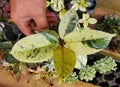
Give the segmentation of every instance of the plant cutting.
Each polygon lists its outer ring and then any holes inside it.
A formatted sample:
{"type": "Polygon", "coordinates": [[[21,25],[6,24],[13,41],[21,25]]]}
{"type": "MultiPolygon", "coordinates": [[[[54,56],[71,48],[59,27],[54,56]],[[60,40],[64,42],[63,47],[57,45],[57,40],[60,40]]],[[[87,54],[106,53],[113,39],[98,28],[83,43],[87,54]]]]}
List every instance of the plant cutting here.
{"type": "MultiPolygon", "coordinates": [[[[47,77],[51,82],[54,77],[58,77],[60,82],[64,81],[68,82],[70,81],[72,82],[80,80],[84,80],[88,81],[92,80],[95,76],[96,72],[99,72],[103,74],[111,70],[116,70],[116,65],[115,61],[111,58],[105,58],[95,62],[93,66],[91,66],[87,65],[87,55],[96,53],[106,48],[109,44],[111,40],[117,34],[113,34],[107,33],[93,29],[92,29],[87,25],[92,24],[94,24],[98,21],[95,19],[90,17],[90,15],[87,11],[86,8],[90,6],[90,5],[89,1],[85,0],[72,0],[71,3],[71,8],[67,9],[64,5],[64,0],[51,0],[51,2],[47,1],[47,6],[50,6],[53,10],[57,12],[60,17],[60,22],[58,26],[58,32],[56,32],[52,30],[48,30],[41,32],[36,31],[36,34],[30,35],[23,38],[16,42],[13,46],[10,52],[11,56],[12,56],[16,59],[17,59],[18,63],[13,64],[12,68],[14,72],[15,73],[19,73],[24,69],[29,68],[27,65],[31,64],[29,65],[33,64],[40,70],[34,70],[30,68],[29,70],[31,72],[33,72],[37,74],[33,78],[38,79],[40,77],[47,77]],[[77,11],[79,10],[83,12],[84,12],[82,18],[79,18],[77,11]],[[75,69],[75,68],[79,70],[79,74],[77,76],[77,73],[72,71],[75,69]],[[113,66],[111,67],[107,67],[103,70],[101,68],[105,66],[113,66]],[[39,68],[38,66],[42,65],[39,68]],[[46,73],[41,73],[44,72],[46,73]]],[[[0,25],[4,27],[2,24],[0,25]]]]}

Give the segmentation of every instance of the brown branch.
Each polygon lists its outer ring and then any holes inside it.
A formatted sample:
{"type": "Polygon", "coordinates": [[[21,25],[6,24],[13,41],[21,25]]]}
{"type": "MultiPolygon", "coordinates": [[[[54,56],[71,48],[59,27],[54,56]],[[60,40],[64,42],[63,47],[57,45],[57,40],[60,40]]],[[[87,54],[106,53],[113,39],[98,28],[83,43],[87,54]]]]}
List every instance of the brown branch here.
{"type": "Polygon", "coordinates": [[[101,54],[112,57],[112,58],[120,60],[120,54],[116,52],[116,53],[109,50],[103,50],[99,52],[101,54]]]}

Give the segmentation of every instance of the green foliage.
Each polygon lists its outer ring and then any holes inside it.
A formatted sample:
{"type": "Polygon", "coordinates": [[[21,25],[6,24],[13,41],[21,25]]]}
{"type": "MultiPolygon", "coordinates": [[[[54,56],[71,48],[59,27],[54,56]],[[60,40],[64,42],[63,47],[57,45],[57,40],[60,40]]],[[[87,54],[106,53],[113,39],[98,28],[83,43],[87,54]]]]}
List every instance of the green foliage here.
{"type": "Polygon", "coordinates": [[[13,71],[15,75],[19,70],[19,64],[17,63],[15,63],[13,67],[13,71]]]}
{"type": "Polygon", "coordinates": [[[12,50],[8,49],[6,49],[6,53],[5,58],[7,62],[11,64],[18,63],[20,62],[10,54],[8,53],[12,50]]]}
{"type": "Polygon", "coordinates": [[[113,59],[111,58],[104,58],[95,62],[93,67],[97,70],[95,71],[101,72],[99,73],[104,74],[112,70],[114,70],[114,72],[117,68],[116,69],[117,65],[113,59]]]}
{"type": "MultiPolygon", "coordinates": [[[[87,81],[92,80],[93,77],[95,77],[95,73],[96,73],[95,69],[92,67],[86,66],[87,61],[87,57],[84,58],[83,56],[87,56],[86,55],[95,53],[102,50],[103,49],[110,43],[111,38],[115,36],[117,34],[111,34],[96,30],[93,30],[89,28],[82,28],[79,24],[79,19],[77,14],[75,10],[71,9],[72,10],[67,11],[60,21],[59,30],[58,29],[59,36],[56,32],[48,30],[49,31],[39,32],[38,33],[26,37],[18,41],[13,47],[10,53],[18,60],[23,62],[34,63],[45,61],[49,59],[49,58],[53,58],[54,62],[55,70],[58,76],[59,76],[59,80],[62,81],[70,76],[73,71],[73,70],[76,66],[79,70],[80,68],[79,78],[80,76],[82,80],[84,79],[87,81]],[[76,57],[81,56],[83,57],[83,59],[79,58],[76,57]]],[[[48,66],[46,67],[50,69],[50,64],[49,64],[45,66],[48,66]]],[[[74,78],[70,80],[76,80],[76,78],[74,78]]],[[[52,71],[53,69],[53,65],[51,69],[52,71]]]]}
{"type": "Polygon", "coordinates": [[[80,69],[86,66],[88,58],[87,59],[87,55],[81,56],[82,55],[78,55],[77,57],[76,55],[76,63],[75,67],[76,69],[80,69]]]}
{"type": "Polygon", "coordinates": [[[0,42],[0,49],[11,49],[13,45],[12,44],[10,41],[3,41],[5,42],[0,42]]]}
{"type": "Polygon", "coordinates": [[[95,61],[93,66],[87,66],[81,69],[80,68],[79,77],[81,80],[89,81],[93,80],[94,76],[95,78],[96,72],[98,72],[102,74],[104,74],[112,70],[114,70],[114,72],[117,68],[116,69],[117,65],[115,62],[116,61],[109,57],[105,57],[107,58],[103,58],[99,60],[97,60],[96,63],[95,61]]]}
{"type": "Polygon", "coordinates": [[[59,46],[55,51],[54,54],[53,59],[54,57],[54,65],[57,73],[59,77],[60,82],[61,81],[68,77],[72,72],[74,68],[76,61],[76,57],[73,51],[70,49],[62,47],[59,46]]]}
{"type": "Polygon", "coordinates": [[[115,17],[115,15],[110,16],[106,15],[104,15],[102,19],[98,21],[96,28],[98,30],[99,30],[113,34],[117,34],[117,36],[112,39],[107,49],[108,49],[116,53],[120,53],[120,43],[119,45],[120,41],[120,17],[116,18],[118,17],[115,17]]]}
{"type": "Polygon", "coordinates": [[[115,60],[113,60],[113,59],[109,57],[104,57],[106,58],[103,58],[99,60],[98,59],[95,63],[94,61],[94,65],[90,66],[89,65],[85,66],[80,69],[79,74],[76,74],[76,72],[72,73],[69,77],[65,79],[65,82],[72,83],[78,81],[80,78],[80,80],[84,80],[88,82],[89,81],[94,80],[92,79],[96,76],[96,72],[100,72],[98,73],[104,74],[112,70],[116,71],[114,70],[118,69],[116,68],[117,66],[115,62],[115,60]]]}
{"type": "Polygon", "coordinates": [[[64,9],[64,0],[51,0],[51,4],[50,5],[53,10],[57,12],[62,11],[60,10],[64,9]]]}
{"type": "Polygon", "coordinates": [[[77,74],[75,73],[77,72],[73,72],[69,77],[64,80],[66,81],[64,82],[73,83],[77,81],[79,81],[78,78],[77,74]]]}
{"type": "Polygon", "coordinates": [[[111,34],[100,31],[91,29],[83,29],[85,30],[75,31],[74,31],[70,33],[64,37],[64,40],[66,43],[69,42],[67,43],[72,42],[80,42],[84,41],[95,40],[105,38],[109,40],[117,34],[111,34]]]}
{"type": "Polygon", "coordinates": [[[26,62],[33,63],[44,61],[52,57],[53,55],[53,50],[57,47],[58,43],[58,42],[57,38],[50,34],[45,32],[40,32],[40,33],[33,35],[31,35],[22,39],[14,45],[10,53],[17,59],[20,61],[26,62]]]}
{"type": "Polygon", "coordinates": [[[115,36],[115,34],[111,34],[95,30],[89,29],[83,29],[85,30],[74,31],[68,34],[64,37],[64,40],[66,44],[66,47],[68,47],[73,50],[76,54],[77,55],[84,55],[82,56],[95,53],[105,48],[110,42],[111,38],[115,36]]]}
{"type": "Polygon", "coordinates": [[[3,29],[1,25],[0,26],[0,41],[2,41],[3,37],[3,29]]]}
{"type": "Polygon", "coordinates": [[[60,38],[63,39],[64,36],[71,32],[76,28],[81,25],[78,24],[78,21],[79,19],[77,14],[75,10],[69,10],[69,12],[68,10],[64,16],[63,16],[61,21],[60,22],[59,26],[59,30],[58,30],[60,38]]]}
{"type": "Polygon", "coordinates": [[[115,15],[110,16],[106,15],[104,15],[102,19],[98,21],[96,29],[98,30],[102,30],[102,31],[114,34],[114,33],[120,35],[120,16],[119,18],[115,17],[115,15]]]}
{"type": "Polygon", "coordinates": [[[87,66],[81,69],[80,68],[79,77],[82,81],[83,80],[89,81],[93,80],[94,76],[95,78],[96,71],[93,67],[87,66]]]}
{"type": "MultiPolygon", "coordinates": [[[[3,32],[1,32],[1,36],[0,37],[1,37],[0,44],[0,52],[3,51],[5,52],[3,56],[1,56],[1,60],[2,58],[5,59],[6,62],[14,64],[12,63],[18,63],[20,61],[18,61],[10,54],[9,53],[11,50],[13,46],[12,42],[8,41],[5,41],[3,38],[3,32]]],[[[2,26],[1,29],[3,29],[2,26]]]]}

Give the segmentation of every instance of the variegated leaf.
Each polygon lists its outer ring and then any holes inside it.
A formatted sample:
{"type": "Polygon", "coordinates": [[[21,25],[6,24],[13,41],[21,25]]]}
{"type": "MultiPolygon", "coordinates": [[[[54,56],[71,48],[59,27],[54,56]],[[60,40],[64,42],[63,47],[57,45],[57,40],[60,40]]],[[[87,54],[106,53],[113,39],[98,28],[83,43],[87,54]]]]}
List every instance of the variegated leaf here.
{"type": "Polygon", "coordinates": [[[54,36],[58,39],[59,39],[59,36],[55,31],[51,30],[48,30],[44,31],[54,36]]]}
{"type": "Polygon", "coordinates": [[[73,32],[69,34],[64,37],[64,40],[66,44],[66,47],[71,48],[76,54],[77,55],[84,55],[82,56],[95,53],[99,51],[100,51],[106,47],[107,47],[111,40],[111,38],[115,36],[115,34],[111,34],[95,30],[87,29],[88,30],[74,31],[73,32]]]}
{"type": "Polygon", "coordinates": [[[117,34],[111,34],[96,30],[90,29],[84,29],[82,30],[78,31],[80,30],[74,31],[68,34],[64,37],[64,40],[66,43],[73,42],[71,43],[76,42],[87,41],[92,40],[103,39],[112,40],[110,39],[116,35],[117,34]]]}
{"type": "Polygon", "coordinates": [[[96,49],[92,48],[86,44],[85,44],[81,42],[75,42],[73,43],[66,43],[66,47],[67,47],[73,50],[76,54],[77,55],[81,55],[82,56],[95,53],[101,50],[102,49],[96,49]]]}
{"type": "Polygon", "coordinates": [[[28,36],[18,41],[13,47],[10,53],[17,59],[20,61],[32,63],[44,61],[47,59],[52,57],[53,55],[53,50],[58,46],[58,42],[59,43],[57,38],[45,32],[40,32],[40,33],[28,36]]]}
{"type": "Polygon", "coordinates": [[[61,39],[63,39],[64,36],[71,32],[77,27],[77,23],[79,19],[75,10],[68,10],[70,11],[66,12],[67,13],[63,16],[59,26],[59,34],[61,39]]]}

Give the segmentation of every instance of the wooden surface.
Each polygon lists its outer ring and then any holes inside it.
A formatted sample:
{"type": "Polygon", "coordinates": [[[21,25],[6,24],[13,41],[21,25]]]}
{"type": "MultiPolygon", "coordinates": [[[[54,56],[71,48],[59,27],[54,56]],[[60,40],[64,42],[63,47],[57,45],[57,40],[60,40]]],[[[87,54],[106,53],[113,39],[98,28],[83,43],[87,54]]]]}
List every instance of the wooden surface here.
{"type": "Polygon", "coordinates": [[[114,11],[114,12],[117,11],[115,12],[120,12],[120,0],[98,0],[98,6],[102,8],[108,8],[114,11]]]}
{"type": "Polygon", "coordinates": [[[0,87],[97,87],[99,86],[95,86],[91,84],[80,82],[80,81],[73,84],[64,83],[58,84],[57,78],[55,81],[54,79],[54,85],[52,86],[50,86],[49,81],[44,80],[42,79],[36,80],[32,80],[32,75],[26,74],[27,75],[22,75],[21,79],[19,80],[21,81],[16,81],[16,80],[12,75],[12,74],[4,69],[0,69],[0,87]]]}

